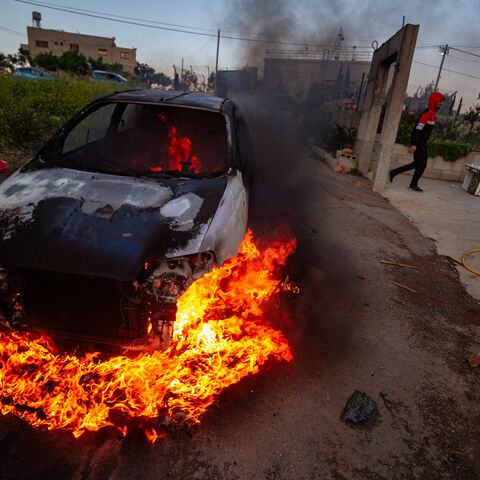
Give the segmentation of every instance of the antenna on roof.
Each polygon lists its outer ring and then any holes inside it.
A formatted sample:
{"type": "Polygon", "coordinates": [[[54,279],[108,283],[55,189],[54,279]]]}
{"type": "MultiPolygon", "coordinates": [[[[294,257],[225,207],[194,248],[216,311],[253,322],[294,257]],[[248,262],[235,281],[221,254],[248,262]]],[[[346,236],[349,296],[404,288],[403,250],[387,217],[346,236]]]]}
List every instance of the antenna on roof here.
{"type": "Polygon", "coordinates": [[[334,47],[334,59],[337,60],[341,59],[346,59],[346,51],[344,41],[345,40],[343,32],[343,27],[341,27],[336,39],[334,47]]]}
{"type": "Polygon", "coordinates": [[[36,27],[41,28],[41,12],[32,11],[32,26],[36,27]]]}

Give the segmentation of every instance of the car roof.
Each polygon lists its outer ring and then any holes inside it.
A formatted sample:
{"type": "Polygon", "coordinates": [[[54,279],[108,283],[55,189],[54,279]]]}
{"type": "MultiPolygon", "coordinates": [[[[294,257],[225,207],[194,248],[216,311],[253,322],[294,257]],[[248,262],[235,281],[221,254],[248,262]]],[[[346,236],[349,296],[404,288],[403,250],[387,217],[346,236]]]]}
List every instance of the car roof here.
{"type": "Polygon", "coordinates": [[[48,75],[53,76],[48,72],[40,68],[34,67],[20,67],[16,70],[25,71],[29,71],[33,73],[37,73],[37,72],[48,75]]]}
{"type": "Polygon", "coordinates": [[[114,100],[148,102],[163,102],[171,104],[199,107],[222,111],[225,109],[225,104],[229,99],[212,96],[201,93],[192,93],[177,91],[149,90],[129,90],[116,93],[108,97],[108,100],[114,100]]]}
{"type": "Polygon", "coordinates": [[[117,76],[122,76],[114,72],[98,70],[95,70],[91,73],[96,74],[96,73],[107,74],[111,74],[117,76]]]}

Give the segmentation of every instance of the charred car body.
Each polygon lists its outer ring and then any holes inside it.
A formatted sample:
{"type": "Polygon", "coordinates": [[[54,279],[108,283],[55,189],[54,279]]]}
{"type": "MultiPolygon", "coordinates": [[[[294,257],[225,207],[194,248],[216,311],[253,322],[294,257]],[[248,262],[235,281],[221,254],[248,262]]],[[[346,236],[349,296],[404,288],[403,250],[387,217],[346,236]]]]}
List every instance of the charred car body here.
{"type": "Polygon", "coordinates": [[[172,333],[177,299],[191,283],[236,254],[246,230],[248,203],[248,191],[245,167],[251,155],[247,132],[234,104],[229,100],[204,95],[149,90],[120,92],[93,102],[68,122],[31,161],[0,185],[0,295],[4,321],[14,328],[42,331],[73,338],[125,345],[167,344],[172,333]]]}

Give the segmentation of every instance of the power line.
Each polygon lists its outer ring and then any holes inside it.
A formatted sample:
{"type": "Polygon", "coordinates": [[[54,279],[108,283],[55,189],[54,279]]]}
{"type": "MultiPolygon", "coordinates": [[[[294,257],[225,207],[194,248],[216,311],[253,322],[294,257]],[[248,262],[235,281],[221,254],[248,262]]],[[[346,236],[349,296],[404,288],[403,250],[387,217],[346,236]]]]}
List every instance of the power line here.
{"type": "MultiPolygon", "coordinates": [[[[18,2],[69,13],[115,22],[181,33],[204,36],[215,38],[217,35],[214,29],[195,26],[196,27],[172,23],[162,22],[96,11],[46,2],[38,2],[26,0],[14,0],[18,2]]],[[[331,48],[333,45],[324,45],[312,43],[298,42],[291,42],[279,40],[270,40],[258,38],[250,38],[233,33],[229,35],[222,34],[223,39],[261,43],[276,45],[283,45],[324,48],[331,48]]],[[[425,49],[442,47],[440,45],[417,45],[416,49],[425,49]]],[[[366,46],[356,45],[354,48],[370,50],[372,46],[366,46]]],[[[480,48],[480,46],[468,46],[458,45],[465,48],[480,48]]],[[[470,52],[462,52],[463,53],[468,53],[472,55],[479,56],[470,52]]],[[[24,36],[18,32],[14,33],[24,36]]]]}
{"type": "Polygon", "coordinates": [[[76,11],[66,8],[56,6],[52,6],[36,2],[25,0],[14,0],[18,2],[37,6],[79,15],[122,23],[139,26],[142,26],[151,28],[164,30],[198,35],[212,37],[217,35],[206,33],[189,31],[181,29],[176,28],[164,27],[156,25],[150,25],[134,21],[125,20],[107,17],[103,15],[93,14],[84,12],[76,11]]]}
{"type": "Polygon", "coordinates": [[[208,38],[205,43],[202,44],[195,52],[190,54],[183,58],[186,60],[187,60],[195,56],[213,39],[209,38],[208,38]]]}
{"type": "Polygon", "coordinates": [[[472,60],[455,56],[456,55],[449,54],[449,59],[453,59],[465,62],[472,63],[480,63],[480,61],[474,60],[472,60]]]}
{"type": "MultiPolygon", "coordinates": [[[[79,12],[83,12],[101,15],[106,15],[110,17],[114,17],[124,19],[137,21],[142,22],[146,22],[150,24],[154,24],[163,25],[171,27],[175,27],[192,30],[201,30],[209,32],[215,32],[214,37],[218,36],[217,35],[217,29],[211,28],[202,27],[194,26],[188,26],[179,24],[163,22],[152,20],[139,18],[128,16],[119,15],[112,13],[103,12],[58,4],[43,1],[35,5],[42,6],[46,8],[52,8],[59,7],[67,9],[74,11],[74,13],[79,12]]],[[[238,33],[221,29],[224,33],[228,33],[234,35],[242,35],[238,33]]],[[[357,48],[370,48],[372,47],[366,46],[357,48]]],[[[300,38],[298,37],[287,37],[290,38],[300,38]]]]}
{"type": "Polygon", "coordinates": [[[480,46],[478,45],[453,45],[454,47],[459,48],[480,48],[480,46]]]}
{"type": "MultiPolygon", "coordinates": [[[[150,28],[189,34],[211,37],[217,37],[217,34],[188,30],[184,28],[195,28],[199,29],[201,27],[188,27],[176,28],[145,23],[139,21],[129,20],[125,19],[133,17],[117,18],[113,18],[104,14],[96,14],[73,10],[70,8],[26,0],[14,0],[18,2],[75,14],[120,23],[145,27],[150,28]]],[[[226,39],[276,45],[285,45],[307,47],[328,48],[332,48],[332,45],[323,45],[311,43],[299,42],[289,42],[277,40],[271,40],[229,35],[222,35],[222,39],[226,39]]],[[[357,49],[371,49],[371,46],[356,46],[357,49]]]]}
{"type": "Polygon", "coordinates": [[[478,57],[480,58],[480,55],[470,52],[459,49],[454,47],[449,47],[453,50],[455,50],[459,52],[473,56],[478,57]]]}
{"type": "Polygon", "coordinates": [[[0,26],[0,30],[2,30],[8,33],[19,36],[26,37],[26,34],[10,29],[6,27],[0,26]]]}
{"type": "Polygon", "coordinates": [[[201,27],[194,27],[177,24],[170,23],[132,17],[119,15],[111,13],[101,12],[93,10],[85,9],[57,4],[54,4],[50,2],[42,2],[36,5],[41,6],[48,8],[53,8],[58,7],[67,8],[73,11],[83,12],[102,15],[107,15],[111,17],[121,18],[131,20],[142,22],[146,22],[154,24],[163,25],[173,27],[184,28],[194,30],[202,30],[207,31],[216,32],[216,29],[201,27]]]}
{"type": "MultiPolygon", "coordinates": [[[[443,69],[444,71],[448,71],[448,72],[457,74],[480,80],[480,77],[475,76],[461,72],[459,72],[447,69],[443,69]]],[[[438,66],[432,65],[422,62],[414,60],[413,62],[416,63],[438,69],[438,66]]]]}

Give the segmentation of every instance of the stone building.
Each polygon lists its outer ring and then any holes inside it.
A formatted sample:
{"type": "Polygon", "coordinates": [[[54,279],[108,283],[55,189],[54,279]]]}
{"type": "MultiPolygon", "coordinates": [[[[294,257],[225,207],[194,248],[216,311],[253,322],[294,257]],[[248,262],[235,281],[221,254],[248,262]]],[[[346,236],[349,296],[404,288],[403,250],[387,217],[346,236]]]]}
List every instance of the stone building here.
{"type": "Polygon", "coordinates": [[[28,50],[31,56],[34,57],[40,53],[52,52],[55,56],[60,56],[65,52],[71,50],[76,50],[87,58],[91,57],[96,60],[100,57],[104,62],[109,64],[120,63],[125,71],[133,73],[136,66],[136,48],[124,48],[116,46],[115,41],[115,37],[111,38],[67,32],[60,30],[45,29],[38,27],[27,27],[28,44],[22,44],[21,48],[28,50]]]}

